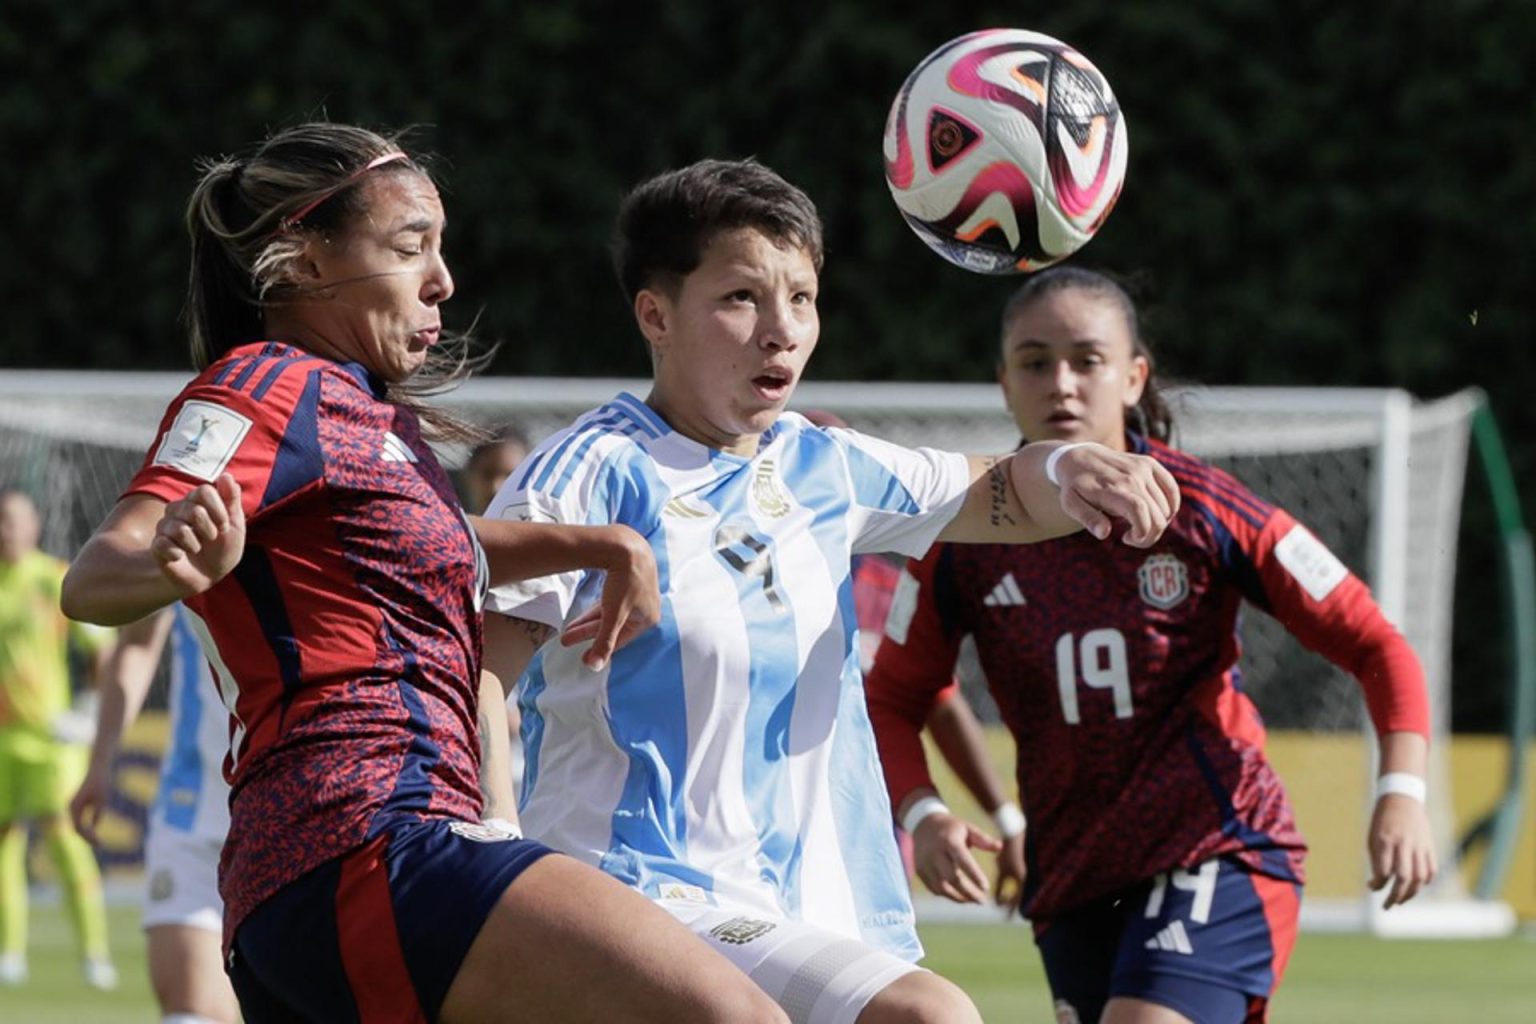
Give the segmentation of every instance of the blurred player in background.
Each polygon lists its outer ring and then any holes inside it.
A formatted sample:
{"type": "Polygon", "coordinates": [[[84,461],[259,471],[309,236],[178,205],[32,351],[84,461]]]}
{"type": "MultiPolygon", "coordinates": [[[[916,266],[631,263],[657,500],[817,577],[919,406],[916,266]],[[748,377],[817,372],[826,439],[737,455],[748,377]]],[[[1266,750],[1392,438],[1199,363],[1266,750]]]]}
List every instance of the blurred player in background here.
{"type": "Polygon", "coordinates": [[[940,545],[909,566],[870,679],[871,710],[892,801],[913,829],[920,876],[933,891],[965,902],[985,899],[985,877],[969,851],[978,833],[938,802],[917,735],[937,691],[949,684],[959,640],[973,634],[992,693],[1017,744],[1017,779],[1030,822],[1024,838],[1010,843],[1000,867],[1005,882],[1028,866],[1018,906],[1032,920],[1061,1021],[1261,1021],[1294,944],[1305,848],[1279,780],[1263,755],[1264,733],[1257,711],[1239,687],[1236,621],[1244,597],[1274,615],[1301,641],[1359,678],[1380,742],[1380,793],[1368,834],[1374,888],[1388,886],[1387,907],[1409,899],[1434,876],[1435,858],[1423,799],[1428,723],[1427,696],[1419,660],[1374,604],[1365,585],[1303,527],[1220,470],[1166,446],[1171,420],[1156,391],[1134,304],[1119,284],[1095,272],[1063,266],[1034,274],[1004,308],[999,380],[1022,435],[1148,453],[1178,478],[1184,505],[1161,540],[1147,552],[1070,537],[1026,549],[940,545]]]}
{"type": "Polygon", "coordinates": [[[28,825],[37,824],[58,875],[68,912],[79,941],[85,979],[93,988],[112,989],[118,981],[110,956],[100,872],[91,848],[71,825],[67,813],[68,800],[84,773],[86,754],[81,738],[59,735],[71,705],[69,650],[72,643],[89,655],[93,681],[110,649],[110,632],[69,623],[58,608],[65,563],[39,550],[40,524],[36,506],[23,491],[0,488],[0,985],[17,985],[26,980],[28,894],[26,864],[28,825]]]}
{"type": "Polygon", "coordinates": [[[179,604],[123,628],[103,675],[96,732],[86,776],[70,805],[75,826],[94,843],[114,787],[114,768],[122,738],[140,712],[169,638],[171,654],[169,679],[170,743],[164,754],[157,796],[150,812],[145,839],[145,890],[142,916],[150,976],[164,1024],[235,1024],[239,1011],[219,952],[223,907],[216,883],[219,856],[229,824],[229,789],[222,772],[229,745],[229,718],[195,635],[191,613],[179,604]]]}
{"type": "MultiPolygon", "coordinates": [[[[525,433],[515,424],[504,424],[494,429],[490,438],[476,445],[467,457],[458,475],[460,497],[466,510],[476,515],[483,514],[490,501],[509,475],[527,456],[530,446],[525,433]]],[[[524,748],[521,738],[521,717],[515,693],[508,695],[506,703],[510,745],[509,758],[511,777],[514,789],[520,789],[524,768],[524,748]]]]}
{"type": "Polygon", "coordinates": [[[490,501],[507,477],[526,457],[531,447],[525,433],[516,425],[504,424],[494,429],[490,438],[479,443],[472,449],[458,475],[460,496],[466,510],[475,515],[482,514],[490,501]]]}
{"type": "Polygon", "coordinates": [[[518,835],[508,777],[501,685],[480,673],[480,604],[489,581],[592,565],[606,570],[604,610],[571,625],[569,642],[593,641],[583,657],[599,665],[628,631],[649,627],[657,615],[655,565],[642,541],[626,529],[482,522],[482,546],[423,434],[454,425],[421,401],[422,391],[446,386],[469,370],[461,344],[442,338],[440,308],[454,290],[441,247],[446,220],[433,179],[393,138],[343,124],[307,124],[281,130],[240,157],[208,163],[187,209],[194,254],[188,312],[197,377],[173,402],[138,475],[76,559],[63,586],[62,605],[73,617],[119,625],[182,600],[231,716],[231,819],[220,868],[226,962],[245,1021],[609,1021],[616,1005],[634,1021],[783,1021],[782,1015],[742,974],[662,912],[606,876],[518,835]]]}
{"type": "Polygon", "coordinates": [[[850,574],[854,554],[887,551],[919,554],[936,538],[1029,542],[1073,532],[1087,522],[1107,536],[1110,514],[1134,521],[1128,541],[1151,544],[1178,500],[1171,478],[1153,461],[1095,446],[1057,455],[1051,441],[996,460],[893,445],[844,430],[822,430],[785,408],[818,341],[817,292],[822,256],[820,216],[803,192],[755,162],[704,161],[641,183],[620,210],[614,262],[653,360],[654,381],[646,401],[624,393],[541,444],[495,498],[488,514],[517,520],[629,524],[653,545],[662,577],[663,619],[596,673],[546,638],[596,598],[594,575],[575,573],[491,589],[486,620],[487,667],[509,683],[519,677],[529,752],[522,812],[530,833],[608,871],[659,902],[757,980],[799,1022],[929,1021],[956,1024],[979,1019],[969,999],[949,982],[914,966],[920,950],[865,711],[850,574]],[[1059,471],[1063,492],[1046,479],[1049,460],[1059,471]]]}

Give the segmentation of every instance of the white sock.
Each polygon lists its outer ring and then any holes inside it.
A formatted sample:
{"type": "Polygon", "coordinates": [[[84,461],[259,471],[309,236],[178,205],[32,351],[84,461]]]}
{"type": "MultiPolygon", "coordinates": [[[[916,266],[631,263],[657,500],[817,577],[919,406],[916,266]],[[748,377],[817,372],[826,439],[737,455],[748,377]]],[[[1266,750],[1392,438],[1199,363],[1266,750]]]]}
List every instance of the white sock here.
{"type": "Polygon", "coordinates": [[[221,1024],[217,1020],[197,1014],[191,1013],[172,1013],[161,1016],[161,1024],[221,1024]]]}

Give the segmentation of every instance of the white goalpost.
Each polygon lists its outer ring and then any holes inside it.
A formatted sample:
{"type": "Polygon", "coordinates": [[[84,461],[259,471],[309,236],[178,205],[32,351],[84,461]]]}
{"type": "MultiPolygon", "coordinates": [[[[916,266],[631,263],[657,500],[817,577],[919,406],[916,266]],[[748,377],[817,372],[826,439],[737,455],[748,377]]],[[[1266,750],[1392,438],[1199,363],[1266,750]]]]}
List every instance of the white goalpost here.
{"type": "MultiPolygon", "coordinates": [[[[1266,717],[1275,761],[1296,803],[1301,828],[1313,845],[1303,927],[1366,928],[1388,935],[1492,935],[1510,931],[1515,919],[1507,905],[1469,899],[1456,862],[1457,837],[1449,747],[1453,674],[1451,640],[1457,534],[1475,392],[1424,402],[1392,389],[1180,388],[1169,392],[1178,446],[1230,470],[1261,496],[1291,511],[1372,585],[1379,603],[1421,656],[1430,683],[1433,723],[1429,810],[1441,848],[1442,875],[1428,895],[1383,915],[1365,889],[1364,841],[1374,757],[1358,685],[1333,666],[1305,650],[1264,613],[1246,608],[1242,624],[1244,685],[1266,717]]],[[[165,405],[187,379],[187,374],[7,370],[0,374],[0,484],[21,486],[37,498],[45,514],[44,546],[59,555],[70,555],[111,506],[151,442],[165,405]]],[[[973,452],[1008,452],[1019,440],[995,385],[855,384],[810,381],[799,387],[793,408],[835,411],[861,431],[899,443],[973,452]]],[[[489,426],[512,420],[535,441],[623,389],[643,397],[650,385],[644,380],[480,378],[441,398],[442,404],[489,426]]],[[[994,712],[979,680],[969,679],[965,687],[983,715],[994,712]]],[[[441,452],[445,465],[455,466],[465,453],[449,447],[441,452]]]]}

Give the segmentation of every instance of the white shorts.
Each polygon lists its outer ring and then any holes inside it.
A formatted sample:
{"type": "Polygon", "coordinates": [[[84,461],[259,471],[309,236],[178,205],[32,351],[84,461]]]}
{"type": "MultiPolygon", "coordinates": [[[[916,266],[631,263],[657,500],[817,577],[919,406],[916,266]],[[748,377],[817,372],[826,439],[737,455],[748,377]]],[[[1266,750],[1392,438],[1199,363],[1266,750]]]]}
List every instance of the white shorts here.
{"type": "Polygon", "coordinates": [[[148,832],[145,851],[146,883],[141,924],[145,928],[167,925],[181,925],[221,932],[223,907],[217,888],[217,871],[222,841],[179,831],[154,821],[148,832]]]}
{"type": "Polygon", "coordinates": [[[808,924],[719,909],[686,901],[662,900],[657,903],[744,972],[785,1010],[793,1024],[855,1024],[856,1018],[876,994],[902,976],[924,969],[853,939],[808,924]]]}

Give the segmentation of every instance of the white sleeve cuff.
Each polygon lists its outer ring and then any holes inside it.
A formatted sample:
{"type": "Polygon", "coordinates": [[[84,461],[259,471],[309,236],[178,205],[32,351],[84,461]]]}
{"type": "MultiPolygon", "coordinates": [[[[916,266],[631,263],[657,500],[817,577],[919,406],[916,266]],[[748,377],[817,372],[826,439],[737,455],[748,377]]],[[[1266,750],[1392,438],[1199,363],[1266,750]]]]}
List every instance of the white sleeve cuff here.
{"type": "Polygon", "coordinates": [[[1012,839],[1024,833],[1027,826],[1027,820],[1025,815],[1017,804],[1011,801],[1006,801],[993,812],[993,818],[1003,839],[1012,839]]]}
{"type": "Polygon", "coordinates": [[[1045,475],[1050,483],[1055,486],[1060,487],[1060,483],[1057,476],[1057,466],[1062,456],[1073,449],[1095,444],[1095,442],[1071,442],[1054,448],[1047,457],[1044,468],[1045,475]]]}
{"type": "Polygon", "coordinates": [[[1376,782],[1376,798],[1391,794],[1405,795],[1423,803],[1427,800],[1427,783],[1422,777],[1406,772],[1389,772],[1380,776],[1376,782]]]}
{"type": "Polygon", "coordinates": [[[923,820],[936,813],[950,813],[949,809],[939,797],[932,795],[921,798],[911,806],[901,820],[902,829],[911,836],[923,820]]]}

